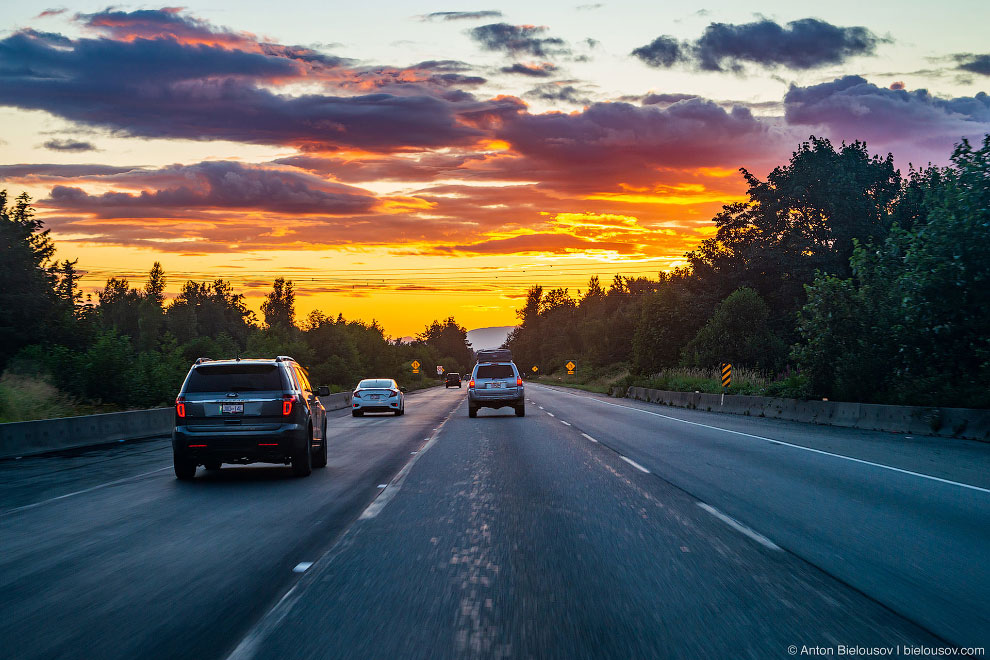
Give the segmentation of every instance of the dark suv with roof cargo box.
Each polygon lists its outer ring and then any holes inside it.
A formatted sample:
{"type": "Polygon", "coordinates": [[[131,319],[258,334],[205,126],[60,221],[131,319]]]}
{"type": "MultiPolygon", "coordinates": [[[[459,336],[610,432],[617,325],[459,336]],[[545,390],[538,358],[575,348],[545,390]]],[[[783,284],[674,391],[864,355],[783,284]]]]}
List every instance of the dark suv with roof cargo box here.
{"type": "Polygon", "coordinates": [[[172,438],[175,474],[180,481],[194,478],[197,467],[202,464],[208,470],[218,470],[224,462],[242,464],[262,462],[290,465],[297,476],[308,476],[313,467],[326,467],[327,461],[326,410],[318,397],[330,394],[327,387],[313,388],[304,369],[292,357],[280,356],[273,359],[250,359],[216,360],[201,358],[191,367],[175,402],[175,424],[172,438]]]}

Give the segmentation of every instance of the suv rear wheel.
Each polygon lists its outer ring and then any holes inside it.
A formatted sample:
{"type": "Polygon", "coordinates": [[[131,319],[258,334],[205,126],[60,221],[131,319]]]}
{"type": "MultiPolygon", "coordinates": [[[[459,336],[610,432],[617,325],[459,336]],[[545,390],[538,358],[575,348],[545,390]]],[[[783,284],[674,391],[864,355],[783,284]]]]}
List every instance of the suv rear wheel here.
{"type": "Polygon", "coordinates": [[[515,407],[515,412],[516,416],[520,417],[524,417],[525,415],[525,405],[523,404],[515,407]]]}
{"type": "Polygon", "coordinates": [[[293,472],[296,476],[302,477],[309,476],[312,471],[312,455],[311,448],[313,432],[310,426],[308,436],[303,445],[292,457],[291,463],[293,472]]]}
{"type": "Polygon", "coordinates": [[[469,404],[469,417],[472,418],[476,418],[477,416],[478,408],[469,404]]]}
{"type": "Polygon", "coordinates": [[[183,481],[190,481],[194,479],[197,467],[196,463],[185,458],[177,454],[174,454],[174,471],[177,479],[183,481]]]}

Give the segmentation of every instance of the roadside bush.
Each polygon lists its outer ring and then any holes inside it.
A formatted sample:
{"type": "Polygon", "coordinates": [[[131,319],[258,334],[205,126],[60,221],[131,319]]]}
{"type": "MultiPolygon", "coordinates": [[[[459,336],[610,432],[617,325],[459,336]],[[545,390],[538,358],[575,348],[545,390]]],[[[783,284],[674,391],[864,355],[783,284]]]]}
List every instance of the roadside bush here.
{"type": "Polygon", "coordinates": [[[22,374],[16,374],[6,371],[0,377],[0,423],[24,421],[70,416],[77,414],[74,400],[42,377],[22,374]]]}

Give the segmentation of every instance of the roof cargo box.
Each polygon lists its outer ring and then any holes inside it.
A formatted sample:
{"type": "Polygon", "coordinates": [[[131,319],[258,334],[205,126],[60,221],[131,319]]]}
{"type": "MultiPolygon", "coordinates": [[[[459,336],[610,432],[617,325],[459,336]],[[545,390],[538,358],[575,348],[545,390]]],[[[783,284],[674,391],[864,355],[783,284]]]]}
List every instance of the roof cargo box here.
{"type": "Polygon", "coordinates": [[[512,355],[510,349],[487,349],[477,351],[477,358],[478,362],[512,362],[512,355]]]}

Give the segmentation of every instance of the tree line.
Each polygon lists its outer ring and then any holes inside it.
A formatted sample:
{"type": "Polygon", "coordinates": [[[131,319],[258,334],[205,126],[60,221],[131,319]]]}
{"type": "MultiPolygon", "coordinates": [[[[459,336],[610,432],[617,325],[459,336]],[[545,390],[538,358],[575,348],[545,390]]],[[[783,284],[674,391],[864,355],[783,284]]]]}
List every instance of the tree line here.
{"type": "Polygon", "coordinates": [[[25,376],[43,379],[79,401],[106,404],[110,407],[148,407],[171,403],[190,366],[197,358],[270,357],[289,354],[309,369],[312,382],[339,390],[349,389],[364,377],[394,377],[404,386],[417,387],[435,383],[435,365],[451,371],[467,371],[474,362],[466,331],[453,317],[431,323],[409,343],[388,337],[379,323],[354,320],[316,310],[297,321],[295,307],[296,292],[292,281],[277,277],[261,306],[261,319],[247,307],[244,297],[224,278],[208,282],[186,281],[173,299],[166,299],[167,274],[156,261],[142,284],[134,287],[126,278],[110,277],[95,297],[82,295],[77,261],[54,261],[55,243],[24,193],[9,202],[6,191],[0,191],[0,367],[7,385],[25,376]],[[419,375],[413,375],[410,365],[415,360],[423,365],[419,375]]]}
{"type": "Polygon", "coordinates": [[[505,344],[522,364],[560,365],[573,358],[590,367],[620,366],[632,372],[627,382],[647,384],[664,371],[690,367],[714,369],[725,363],[748,367],[770,376],[767,394],[866,402],[990,408],[990,164],[990,134],[977,149],[964,139],[954,150],[949,166],[911,167],[905,177],[894,166],[893,156],[871,155],[862,141],[835,147],[826,139],[812,137],[763,180],[742,168],[749,200],[727,205],[712,219],[717,232],[686,255],[687,266],[652,278],[616,276],[606,288],[595,275],[582,293],[532,286],[518,314],[520,324],[505,344]]]}

